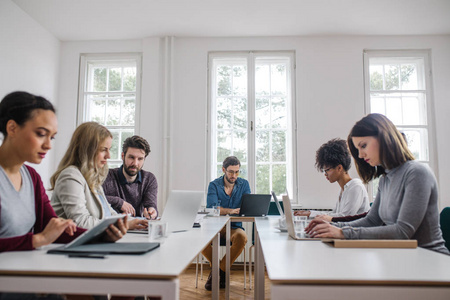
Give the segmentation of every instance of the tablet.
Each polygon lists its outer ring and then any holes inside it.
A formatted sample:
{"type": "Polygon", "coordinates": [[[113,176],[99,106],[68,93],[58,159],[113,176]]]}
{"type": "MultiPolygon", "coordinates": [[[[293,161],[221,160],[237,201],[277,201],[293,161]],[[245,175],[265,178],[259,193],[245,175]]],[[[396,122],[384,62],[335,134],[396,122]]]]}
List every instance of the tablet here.
{"type": "Polygon", "coordinates": [[[70,243],[65,245],[64,248],[67,248],[74,247],[89,243],[89,242],[93,241],[105,232],[109,225],[114,224],[120,219],[122,219],[127,215],[123,214],[119,214],[114,216],[108,217],[102,220],[95,226],[81,235],[70,243]]]}

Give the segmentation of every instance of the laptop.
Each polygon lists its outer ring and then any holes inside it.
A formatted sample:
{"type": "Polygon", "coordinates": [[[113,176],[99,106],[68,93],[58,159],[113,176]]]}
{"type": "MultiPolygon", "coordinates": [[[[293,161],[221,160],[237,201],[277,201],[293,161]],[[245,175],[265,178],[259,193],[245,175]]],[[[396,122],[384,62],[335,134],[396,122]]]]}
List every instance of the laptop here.
{"type": "Polygon", "coordinates": [[[99,243],[95,241],[103,234],[110,224],[115,224],[120,219],[124,218],[126,216],[121,214],[115,216],[109,217],[102,220],[95,226],[81,235],[70,243],[65,245],[48,250],[47,253],[52,254],[140,254],[148,252],[160,246],[159,243],[99,243]]]}
{"type": "Polygon", "coordinates": [[[275,192],[273,190],[271,193],[274,200],[276,204],[276,206],[278,210],[281,217],[282,218],[286,217],[284,216],[284,212],[277,197],[275,192]]]}
{"type": "Polygon", "coordinates": [[[186,231],[192,229],[198,212],[205,195],[206,194],[202,191],[172,190],[170,194],[162,215],[161,221],[167,222],[169,231],[172,232],[186,231]]]}
{"type": "Polygon", "coordinates": [[[271,197],[271,194],[244,194],[242,197],[239,215],[235,216],[241,216],[258,217],[265,216],[268,214],[271,197]]]}
{"type": "Polygon", "coordinates": [[[296,235],[294,226],[294,222],[291,203],[288,195],[283,195],[283,203],[285,211],[286,221],[287,230],[289,235],[292,239],[299,240],[322,240],[319,238],[315,238],[309,237],[309,235],[305,233],[304,236],[296,235]]]}

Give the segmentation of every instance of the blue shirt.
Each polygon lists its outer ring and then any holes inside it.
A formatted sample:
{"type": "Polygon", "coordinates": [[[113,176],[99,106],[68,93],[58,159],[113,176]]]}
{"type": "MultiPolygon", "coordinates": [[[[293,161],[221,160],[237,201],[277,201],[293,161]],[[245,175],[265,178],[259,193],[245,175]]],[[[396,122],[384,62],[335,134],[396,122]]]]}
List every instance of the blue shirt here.
{"type": "MultiPolygon", "coordinates": [[[[207,208],[210,208],[215,205],[219,205],[225,208],[240,208],[242,196],[245,194],[250,194],[251,192],[249,184],[247,180],[242,178],[238,177],[235,183],[234,187],[230,196],[226,194],[224,184],[224,175],[210,182],[208,189],[207,200],[207,208]]],[[[232,228],[242,228],[242,222],[232,222],[231,225],[232,228]]]]}

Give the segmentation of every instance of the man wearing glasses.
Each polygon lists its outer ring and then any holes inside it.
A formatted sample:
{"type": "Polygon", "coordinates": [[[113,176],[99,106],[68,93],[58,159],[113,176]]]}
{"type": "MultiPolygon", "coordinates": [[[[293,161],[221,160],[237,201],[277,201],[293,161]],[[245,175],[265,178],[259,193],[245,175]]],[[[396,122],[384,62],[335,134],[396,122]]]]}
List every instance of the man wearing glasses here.
{"type": "MultiPolygon", "coordinates": [[[[239,159],[234,156],[229,156],[223,161],[222,170],[224,175],[210,182],[208,189],[207,202],[207,207],[219,206],[221,215],[239,214],[242,195],[251,193],[250,187],[248,181],[242,178],[238,177],[241,165],[239,159]]],[[[247,242],[247,236],[242,226],[242,222],[231,222],[231,228],[230,239],[231,243],[230,252],[230,263],[232,264],[242,252],[247,242]]],[[[224,255],[220,263],[220,288],[225,288],[225,280],[226,260],[224,255]]],[[[212,246],[210,245],[201,252],[210,263],[212,260],[212,246]]],[[[212,274],[211,272],[205,285],[205,289],[210,291],[212,287],[212,274]]],[[[221,238],[225,238],[226,231],[225,227],[220,233],[221,238]]]]}

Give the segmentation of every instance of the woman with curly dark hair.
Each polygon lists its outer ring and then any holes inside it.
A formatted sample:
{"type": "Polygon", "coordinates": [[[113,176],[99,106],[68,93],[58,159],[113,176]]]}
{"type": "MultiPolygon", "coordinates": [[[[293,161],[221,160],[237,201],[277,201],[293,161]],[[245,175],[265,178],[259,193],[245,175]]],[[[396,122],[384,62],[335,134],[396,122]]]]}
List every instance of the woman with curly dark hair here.
{"type": "Polygon", "coordinates": [[[312,218],[319,216],[323,219],[330,221],[332,217],[339,217],[351,215],[361,214],[369,210],[369,203],[367,191],[361,180],[357,178],[352,179],[348,173],[351,166],[351,157],[345,140],[336,138],[329,141],[321,146],[316,153],[316,161],[315,165],[318,171],[323,172],[327,180],[331,183],[337,182],[341,188],[338,200],[335,207],[332,212],[326,215],[320,215],[324,212],[316,211],[296,211],[295,215],[306,216],[312,218]]]}

